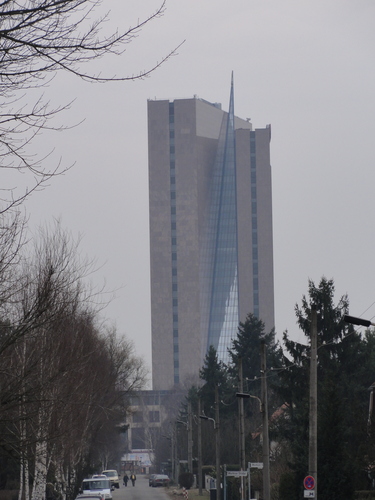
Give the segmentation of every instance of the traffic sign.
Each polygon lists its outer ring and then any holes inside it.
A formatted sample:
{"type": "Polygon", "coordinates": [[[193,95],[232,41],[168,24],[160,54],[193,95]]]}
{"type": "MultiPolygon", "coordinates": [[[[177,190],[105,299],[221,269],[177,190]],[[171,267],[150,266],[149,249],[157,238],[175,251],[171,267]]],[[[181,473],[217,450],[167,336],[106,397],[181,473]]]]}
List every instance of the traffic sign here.
{"type": "Polygon", "coordinates": [[[247,476],[247,471],[227,471],[227,476],[236,477],[247,476]]]}
{"type": "Polygon", "coordinates": [[[262,469],[263,467],[263,463],[259,463],[260,462],[256,463],[249,463],[250,468],[255,468],[262,469]]]}
{"type": "Polygon", "coordinates": [[[310,475],[305,477],[303,483],[306,490],[313,490],[315,487],[315,480],[313,476],[310,475]]]}
{"type": "Polygon", "coordinates": [[[304,490],[304,498],[315,498],[315,490],[304,490]]]}

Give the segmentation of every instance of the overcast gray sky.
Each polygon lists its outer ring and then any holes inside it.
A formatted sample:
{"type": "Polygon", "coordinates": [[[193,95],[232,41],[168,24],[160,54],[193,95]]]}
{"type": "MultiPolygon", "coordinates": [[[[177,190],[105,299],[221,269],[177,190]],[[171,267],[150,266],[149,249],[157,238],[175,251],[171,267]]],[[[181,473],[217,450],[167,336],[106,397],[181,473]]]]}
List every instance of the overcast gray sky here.
{"type": "MultiPolygon", "coordinates": [[[[375,32],[374,28],[375,4],[373,0],[183,0],[168,0],[164,16],[150,23],[127,48],[127,52],[113,62],[108,72],[135,74],[153,64],[185,39],[177,54],[145,81],[92,85],[68,76],[54,80],[46,92],[57,104],[76,98],[70,110],[60,117],[64,123],[84,122],[74,129],[41,138],[45,147],[55,146],[55,157],[62,156],[66,165],[77,162],[65,176],[53,180],[49,188],[34,195],[27,205],[32,229],[56,216],[75,235],[82,234],[81,252],[96,259],[101,268],[91,280],[100,284],[105,279],[108,289],[118,289],[115,299],[105,311],[106,317],[135,342],[136,352],[151,364],[148,222],[147,124],[146,106],[148,98],[186,98],[195,95],[228,108],[231,71],[235,71],[235,115],[250,119],[255,127],[272,126],[271,157],[273,172],[273,207],[276,328],[279,339],[286,328],[294,339],[305,340],[295,323],[294,306],[307,291],[308,278],[318,282],[322,275],[335,280],[337,297],[348,292],[352,314],[372,318],[375,314],[374,247],[375,237],[373,224],[375,175],[374,121],[375,111],[375,32]]],[[[154,11],[159,4],[158,0],[104,0],[105,7],[112,10],[110,27],[125,28],[154,11]]],[[[111,62],[102,60],[97,66],[104,71],[111,62]]]]}

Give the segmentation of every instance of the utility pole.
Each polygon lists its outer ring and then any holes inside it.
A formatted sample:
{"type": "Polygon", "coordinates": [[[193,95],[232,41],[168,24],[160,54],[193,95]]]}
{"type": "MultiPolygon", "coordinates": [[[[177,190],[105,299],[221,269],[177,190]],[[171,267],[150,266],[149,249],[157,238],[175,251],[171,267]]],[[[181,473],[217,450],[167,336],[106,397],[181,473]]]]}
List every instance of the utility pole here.
{"type": "MultiPolygon", "coordinates": [[[[240,442],[239,441],[240,449],[240,468],[243,472],[245,469],[245,443],[244,420],[244,402],[243,398],[238,398],[239,408],[239,420],[240,434],[239,438],[240,442]]],[[[243,371],[242,356],[238,360],[238,366],[239,388],[239,392],[243,394],[243,371]]],[[[245,490],[244,486],[245,482],[243,476],[241,476],[241,500],[244,500],[245,496],[245,490]]]]}
{"type": "Polygon", "coordinates": [[[311,344],[310,367],[310,398],[309,421],[309,475],[313,477],[315,481],[315,500],[317,500],[317,313],[314,305],[311,309],[311,344]]]}
{"type": "Polygon", "coordinates": [[[188,401],[188,422],[187,426],[188,436],[188,470],[191,474],[193,473],[192,456],[193,441],[192,438],[192,412],[191,401],[188,401]]]}
{"type": "Polygon", "coordinates": [[[199,495],[202,496],[202,446],[201,427],[201,418],[199,418],[201,414],[201,400],[199,396],[198,401],[198,474],[199,490],[199,495]]]}
{"type": "Polygon", "coordinates": [[[175,481],[175,464],[176,466],[175,459],[175,427],[176,426],[172,425],[171,444],[171,462],[172,476],[172,480],[175,481]]]}
{"type": "Polygon", "coordinates": [[[214,424],[215,428],[215,432],[216,454],[216,482],[217,496],[217,500],[221,500],[221,483],[220,460],[220,436],[219,413],[219,395],[218,386],[216,383],[215,388],[215,420],[214,424]]]}
{"type": "Polygon", "coordinates": [[[263,500],[270,500],[270,481],[269,458],[269,443],[268,420],[268,400],[267,391],[266,368],[266,346],[264,341],[261,342],[261,392],[262,410],[263,432],[263,500]]]}

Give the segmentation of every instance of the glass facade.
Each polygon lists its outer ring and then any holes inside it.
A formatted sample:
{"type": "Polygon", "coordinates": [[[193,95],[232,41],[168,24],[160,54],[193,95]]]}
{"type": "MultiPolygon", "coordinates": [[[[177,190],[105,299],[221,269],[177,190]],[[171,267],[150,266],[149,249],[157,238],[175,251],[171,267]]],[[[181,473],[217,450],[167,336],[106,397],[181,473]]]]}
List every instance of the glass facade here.
{"type": "Polygon", "coordinates": [[[209,300],[205,302],[209,306],[207,348],[212,345],[217,350],[218,358],[224,362],[228,362],[228,350],[231,346],[232,339],[236,337],[239,321],[238,288],[237,208],[235,139],[233,82],[232,82],[230,99],[229,112],[224,115],[220,134],[213,178],[210,205],[210,214],[208,224],[208,246],[205,261],[207,265],[205,271],[208,282],[209,300]]]}

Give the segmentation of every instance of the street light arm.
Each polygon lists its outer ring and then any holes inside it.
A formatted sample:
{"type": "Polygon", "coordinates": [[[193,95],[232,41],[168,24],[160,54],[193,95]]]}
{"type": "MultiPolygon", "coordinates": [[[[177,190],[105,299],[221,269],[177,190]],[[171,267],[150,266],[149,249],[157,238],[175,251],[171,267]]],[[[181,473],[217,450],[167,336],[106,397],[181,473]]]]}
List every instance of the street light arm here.
{"type": "Polygon", "coordinates": [[[176,420],[176,423],[178,423],[182,424],[186,426],[187,429],[188,427],[188,423],[181,420],[176,420]]]}
{"type": "Polygon", "coordinates": [[[214,418],[211,418],[205,415],[199,415],[199,419],[200,418],[204,420],[208,420],[212,421],[214,425],[214,429],[216,429],[216,422],[214,418]]]}
{"type": "Polygon", "coordinates": [[[260,398],[254,395],[253,395],[246,393],[237,392],[236,395],[236,397],[243,398],[245,399],[250,398],[257,399],[260,405],[260,412],[263,412],[263,404],[260,398]]]}
{"type": "Polygon", "coordinates": [[[367,327],[371,326],[375,326],[375,323],[371,322],[371,321],[356,317],[355,317],[348,315],[344,315],[344,321],[351,324],[359,326],[363,326],[367,327]]]}

